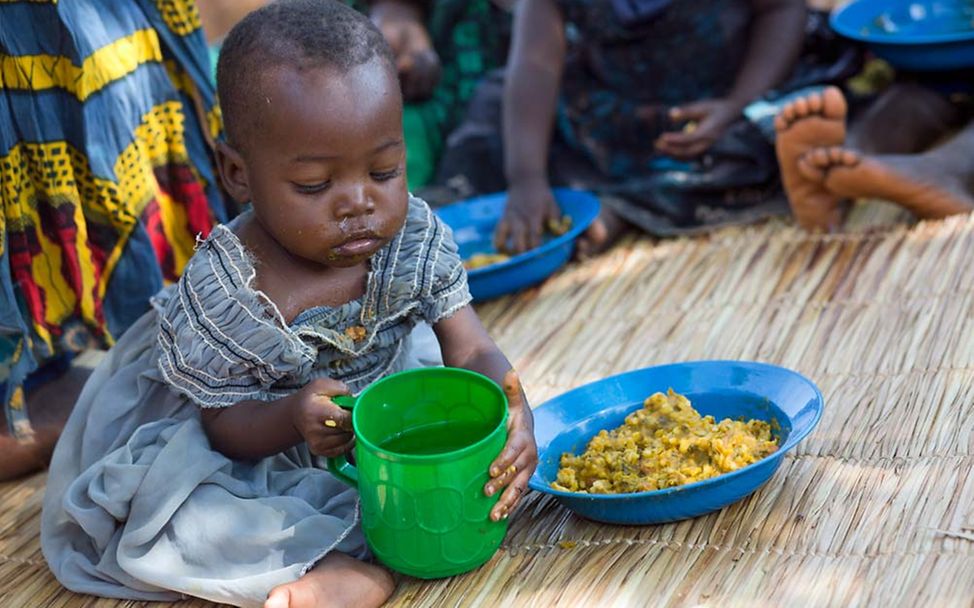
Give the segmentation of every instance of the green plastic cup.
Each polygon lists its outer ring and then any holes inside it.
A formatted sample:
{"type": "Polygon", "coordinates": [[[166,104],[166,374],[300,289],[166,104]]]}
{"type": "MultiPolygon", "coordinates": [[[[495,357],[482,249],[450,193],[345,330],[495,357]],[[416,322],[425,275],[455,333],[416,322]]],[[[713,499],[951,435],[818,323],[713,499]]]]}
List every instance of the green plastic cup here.
{"type": "Polygon", "coordinates": [[[473,570],[492,558],[507,532],[507,521],[492,522],[488,514],[501,495],[485,496],[483,489],[489,479],[488,468],[507,442],[507,398],[495,382],[480,374],[463,369],[437,367],[415,369],[393,374],[369,386],[356,398],[333,398],[342,407],[351,408],[356,441],[354,466],[343,456],[327,459],[329,472],[359,490],[362,513],[362,526],[371,552],[388,567],[405,574],[426,579],[446,577],[473,570]]]}

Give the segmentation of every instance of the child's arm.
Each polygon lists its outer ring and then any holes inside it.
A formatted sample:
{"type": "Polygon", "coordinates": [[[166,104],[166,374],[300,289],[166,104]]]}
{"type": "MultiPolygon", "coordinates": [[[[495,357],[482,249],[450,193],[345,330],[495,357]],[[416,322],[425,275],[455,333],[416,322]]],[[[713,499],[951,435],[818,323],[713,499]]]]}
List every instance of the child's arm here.
{"type": "Polygon", "coordinates": [[[663,153],[682,158],[690,158],[702,154],[718,139],[728,125],[739,117],[744,107],[777,85],[788,75],[799,55],[803,44],[806,15],[805,0],[751,0],[754,11],[747,51],[731,91],[725,98],[698,101],[671,110],[671,117],[675,122],[696,121],[695,130],[664,133],[656,142],[657,148],[663,153]]]}
{"type": "Polygon", "coordinates": [[[202,423],[213,448],[230,458],[241,460],[257,460],[279,453],[305,441],[312,453],[327,456],[336,456],[346,451],[352,444],[353,437],[350,413],[330,402],[329,397],[348,394],[348,389],[343,383],[325,378],[313,381],[292,395],[272,402],[246,401],[224,408],[202,409],[202,423]]]}
{"type": "Polygon", "coordinates": [[[537,465],[537,452],[533,431],[533,417],[517,377],[510,364],[487,333],[476,314],[470,306],[465,306],[452,316],[435,324],[434,329],[440,344],[445,364],[452,367],[460,367],[481,373],[493,379],[503,387],[509,401],[508,424],[508,440],[503,450],[491,465],[489,472],[491,479],[484,488],[486,495],[492,495],[506,486],[507,488],[491,512],[491,518],[496,521],[507,517],[516,505],[527,488],[527,483],[537,465]]]}
{"type": "Polygon", "coordinates": [[[518,3],[515,9],[512,44],[509,56],[503,103],[503,139],[505,172],[509,188],[508,204],[495,236],[498,250],[517,253],[539,246],[544,223],[560,215],[549,186],[547,160],[566,49],[563,18],[553,0],[531,0],[518,3]]]}

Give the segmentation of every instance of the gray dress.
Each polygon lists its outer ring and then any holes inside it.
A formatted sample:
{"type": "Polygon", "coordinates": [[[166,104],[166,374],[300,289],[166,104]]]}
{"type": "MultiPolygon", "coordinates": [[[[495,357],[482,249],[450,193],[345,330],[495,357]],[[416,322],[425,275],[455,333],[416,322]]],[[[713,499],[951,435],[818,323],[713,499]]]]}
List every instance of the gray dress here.
{"type": "Polygon", "coordinates": [[[331,550],[362,558],[368,554],[358,523],[357,493],[330,476],[304,444],[256,462],[233,461],[211,448],[200,421],[200,407],[225,407],[249,399],[272,400],[288,395],[316,377],[343,379],[355,394],[376,379],[401,369],[442,363],[431,325],[470,303],[465,274],[449,229],[419,199],[411,198],[404,230],[372,259],[365,296],[339,307],[306,309],[288,326],[275,306],[253,287],[255,270],[246,250],[230,229],[219,225],[198,247],[181,280],[156,296],[153,310],[142,317],[110,351],[88,380],[54,453],[42,515],[41,543],[45,558],[59,582],[73,591],[112,597],[148,600],[175,600],[188,595],[241,606],[260,606],[271,588],[298,578],[331,550]]]}

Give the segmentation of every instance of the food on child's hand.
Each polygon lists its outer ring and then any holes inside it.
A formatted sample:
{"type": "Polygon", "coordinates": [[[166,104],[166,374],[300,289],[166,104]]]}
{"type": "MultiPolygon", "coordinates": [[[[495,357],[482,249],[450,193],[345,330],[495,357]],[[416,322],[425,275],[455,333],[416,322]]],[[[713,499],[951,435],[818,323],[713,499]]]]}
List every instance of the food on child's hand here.
{"type": "Polygon", "coordinates": [[[688,399],[670,389],[667,394],[657,393],[646,399],[642,408],[628,415],[623,425],[613,430],[603,430],[590,441],[585,451],[578,456],[565,452],[561,457],[557,480],[551,484],[552,488],[563,491],[598,494],[625,493],[658,490],[703,480],[747,466],[778,450],[778,439],[771,436],[771,424],[760,420],[737,420],[725,419],[718,422],[711,416],[701,416],[692,406],[688,399]]]}
{"type": "Polygon", "coordinates": [[[488,254],[490,253],[479,253],[473,255],[463,262],[465,268],[468,270],[484,267],[503,262],[509,259],[509,255],[498,253],[488,254]]]}
{"type": "Polygon", "coordinates": [[[695,121],[689,121],[682,127],[682,132],[688,134],[693,133],[697,128],[699,124],[695,121]]]}

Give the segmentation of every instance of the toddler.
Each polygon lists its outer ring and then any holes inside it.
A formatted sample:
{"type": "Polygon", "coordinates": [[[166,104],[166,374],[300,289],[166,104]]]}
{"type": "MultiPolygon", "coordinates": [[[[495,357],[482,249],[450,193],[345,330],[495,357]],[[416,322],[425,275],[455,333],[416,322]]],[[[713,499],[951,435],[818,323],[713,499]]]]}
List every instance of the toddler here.
{"type": "Polygon", "coordinates": [[[537,462],[530,411],[508,361],[489,337],[471,307],[466,277],[449,229],[421,201],[407,194],[400,89],[389,46],[367,18],[334,0],[280,0],[249,15],[227,36],[218,65],[218,86],[228,139],[218,145],[218,165],[227,193],[252,208],[202,241],[180,280],[154,298],[154,307],[123,336],[91,376],[55,450],[42,517],[42,549],[56,577],[71,590],[105,596],[146,600],[172,600],[188,595],[241,606],[378,606],[392,593],[393,580],[386,570],[363,560],[368,552],[358,522],[357,494],[320,467],[319,457],[344,453],[354,444],[349,413],[335,406],[328,397],[358,392],[389,373],[408,368],[443,363],[480,372],[503,384],[510,400],[508,442],[490,468],[486,494],[502,493],[490,517],[506,518],[519,499],[537,462]]]}

